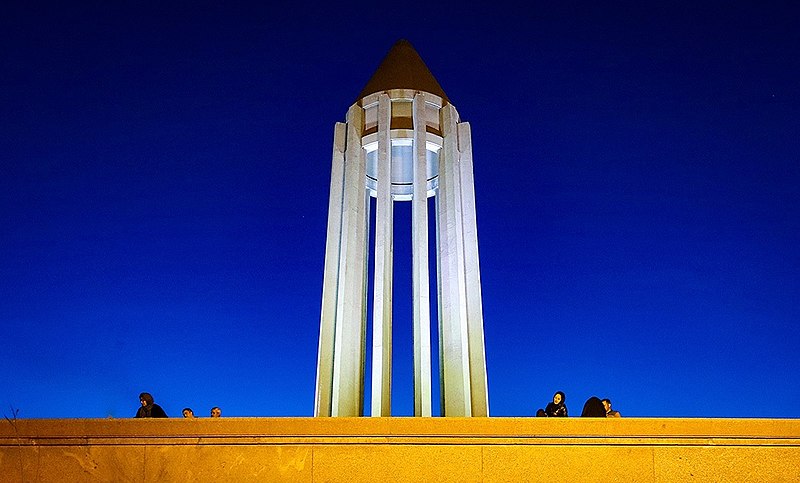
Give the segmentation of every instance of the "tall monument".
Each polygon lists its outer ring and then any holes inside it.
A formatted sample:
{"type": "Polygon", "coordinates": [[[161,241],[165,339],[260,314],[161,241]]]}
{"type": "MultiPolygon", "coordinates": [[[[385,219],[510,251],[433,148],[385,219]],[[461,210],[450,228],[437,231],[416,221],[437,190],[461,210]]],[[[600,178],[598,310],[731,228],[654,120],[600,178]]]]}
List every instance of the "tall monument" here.
{"type": "Polygon", "coordinates": [[[411,201],[414,381],[414,415],[431,417],[431,315],[428,216],[435,216],[436,226],[435,242],[441,412],[445,416],[488,416],[488,397],[476,221],[470,124],[460,121],[458,113],[411,44],[402,39],[393,46],[347,113],[346,122],[335,125],[316,384],[315,416],[363,416],[369,258],[370,197],[375,198],[374,280],[372,284],[372,305],[371,416],[390,416],[392,344],[393,203],[411,201]],[[435,197],[435,214],[428,211],[428,197],[435,197]]]}

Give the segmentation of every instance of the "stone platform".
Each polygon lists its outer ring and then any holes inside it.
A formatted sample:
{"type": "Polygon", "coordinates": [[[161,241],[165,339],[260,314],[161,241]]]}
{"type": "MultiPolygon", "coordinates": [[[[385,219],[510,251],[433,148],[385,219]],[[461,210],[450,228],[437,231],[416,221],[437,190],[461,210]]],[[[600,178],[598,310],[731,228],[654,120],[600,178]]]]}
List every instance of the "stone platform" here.
{"type": "Polygon", "coordinates": [[[795,419],[523,418],[396,418],[248,418],[139,420],[131,419],[26,419],[0,422],[0,482],[122,481],[139,482],[244,481],[331,482],[525,482],[529,481],[660,482],[800,482],[800,420],[795,419]]]}

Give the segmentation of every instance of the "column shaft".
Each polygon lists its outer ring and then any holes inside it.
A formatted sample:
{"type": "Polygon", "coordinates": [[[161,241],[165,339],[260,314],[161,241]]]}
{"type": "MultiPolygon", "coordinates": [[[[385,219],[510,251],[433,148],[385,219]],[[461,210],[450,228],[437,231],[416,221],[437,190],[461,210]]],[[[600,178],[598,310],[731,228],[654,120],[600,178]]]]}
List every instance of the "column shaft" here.
{"type": "Polygon", "coordinates": [[[393,203],[391,193],[391,143],[390,134],[391,112],[391,100],[385,93],[379,97],[378,116],[377,183],[375,237],[375,255],[372,328],[373,326],[372,342],[371,416],[391,416],[391,376],[392,330],[393,240],[393,203]]]}
{"type": "Polygon", "coordinates": [[[440,275],[440,351],[443,411],[444,416],[471,416],[468,344],[463,240],[457,130],[458,114],[449,103],[441,109],[441,122],[444,140],[439,169],[439,189],[437,207],[437,235],[440,275]]]}
{"type": "Polygon", "coordinates": [[[335,321],[336,317],[337,287],[341,240],[340,236],[344,179],[344,156],[346,137],[346,123],[336,123],[334,134],[328,216],[323,282],[320,330],[314,412],[314,416],[331,416],[332,380],[333,370],[335,321]]]}
{"type": "Polygon", "coordinates": [[[363,359],[365,344],[367,240],[367,226],[368,206],[366,196],[364,154],[361,146],[363,119],[363,109],[354,104],[348,112],[347,127],[347,143],[345,153],[340,255],[337,298],[333,377],[332,416],[359,416],[363,414],[363,359]]]}
{"type": "Polygon", "coordinates": [[[428,241],[427,184],[427,153],[426,144],[425,97],[424,93],[416,93],[413,102],[413,116],[414,134],[412,216],[413,336],[414,352],[414,388],[415,416],[431,416],[432,406],[431,381],[430,314],[430,291],[428,241]]]}
{"type": "Polygon", "coordinates": [[[460,160],[461,197],[466,289],[467,326],[468,336],[472,416],[488,416],[488,392],[485,353],[482,301],[478,248],[477,227],[474,185],[471,131],[469,123],[458,123],[458,133],[460,160]]]}

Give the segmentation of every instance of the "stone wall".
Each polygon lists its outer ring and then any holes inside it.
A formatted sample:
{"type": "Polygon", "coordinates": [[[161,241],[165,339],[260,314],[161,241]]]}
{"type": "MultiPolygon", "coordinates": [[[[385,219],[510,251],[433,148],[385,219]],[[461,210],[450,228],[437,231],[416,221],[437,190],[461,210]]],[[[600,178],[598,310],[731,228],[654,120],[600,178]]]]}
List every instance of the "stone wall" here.
{"type": "Polygon", "coordinates": [[[72,481],[159,482],[207,481],[372,482],[394,481],[443,482],[597,481],[644,482],[724,481],[729,482],[800,482],[800,420],[750,419],[550,418],[203,418],[191,420],[77,419],[0,421],[0,482],[72,481]]]}

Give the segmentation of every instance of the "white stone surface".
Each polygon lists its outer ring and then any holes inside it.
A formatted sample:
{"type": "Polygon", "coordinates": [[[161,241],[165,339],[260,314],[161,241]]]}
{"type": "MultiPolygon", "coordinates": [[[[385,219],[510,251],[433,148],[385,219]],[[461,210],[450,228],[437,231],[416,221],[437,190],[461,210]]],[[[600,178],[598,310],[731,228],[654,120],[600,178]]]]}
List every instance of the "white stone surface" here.
{"type": "Polygon", "coordinates": [[[363,384],[366,318],[366,248],[368,207],[365,183],[365,163],[361,143],[363,120],[363,110],[355,104],[348,111],[344,174],[344,193],[342,205],[341,244],[339,267],[334,354],[332,404],[331,416],[361,416],[363,412],[363,384]]]}
{"type": "Polygon", "coordinates": [[[432,416],[431,361],[430,311],[430,282],[428,242],[427,165],[425,111],[426,107],[426,94],[418,93],[415,97],[413,103],[414,141],[414,163],[412,213],[412,261],[414,376],[414,416],[432,416]]]}
{"type": "Polygon", "coordinates": [[[340,235],[344,178],[344,159],[347,127],[345,123],[336,123],[335,127],[332,160],[330,195],[323,282],[320,330],[314,412],[314,416],[331,416],[331,405],[333,366],[336,307],[338,296],[338,279],[341,239],[340,235]]]}
{"type": "Polygon", "coordinates": [[[375,259],[373,301],[372,368],[371,395],[371,416],[391,416],[392,300],[393,266],[393,204],[391,192],[391,142],[390,135],[391,113],[391,100],[384,94],[379,97],[377,122],[378,128],[378,153],[375,240],[375,259]]]}
{"type": "Polygon", "coordinates": [[[440,367],[440,379],[442,387],[443,415],[452,417],[471,416],[469,362],[466,320],[466,295],[463,252],[463,235],[462,230],[460,180],[458,165],[459,156],[457,134],[458,113],[453,106],[448,104],[442,108],[443,150],[440,158],[439,187],[437,198],[437,226],[439,266],[439,283],[440,367]]]}
{"type": "Polygon", "coordinates": [[[488,390],[485,354],[482,301],[478,248],[476,211],[474,187],[471,129],[467,122],[458,123],[458,134],[460,158],[461,199],[466,289],[467,326],[468,338],[472,416],[484,417],[489,415],[488,408],[488,390]]]}

